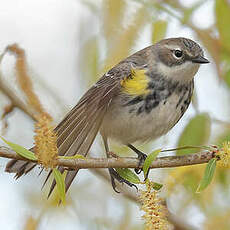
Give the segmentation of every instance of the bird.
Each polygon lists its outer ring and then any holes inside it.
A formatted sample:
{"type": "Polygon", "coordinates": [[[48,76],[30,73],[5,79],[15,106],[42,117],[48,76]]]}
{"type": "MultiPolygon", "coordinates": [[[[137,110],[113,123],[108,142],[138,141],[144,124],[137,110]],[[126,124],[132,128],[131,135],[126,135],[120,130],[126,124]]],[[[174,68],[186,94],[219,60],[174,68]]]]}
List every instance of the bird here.
{"type": "MultiPolygon", "coordinates": [[[[127,146],[136,153],[141,164],[146,158],[146,154],[137,149],[135,145],[139,143],[151,141],[162,136],[169,132],[181,118],[190,104],[194,88],[194,78],[201,64],[209,63],[208,59],[204,58],[204,53],[199,44],[190,39],[182,37],[164,39],[137,52],[126,58],[113,67],[102,76],[82,97],[79,101],[57,126],[54,130],[57,135],[57,145],[59,155],[70,156],[77,154],[87,155],[98,133],[101,135],[104,145],[106,156],[110,157],[109,141],[114,141],[121,145],[127,146]]],[[[36,165],[35,163],[18,160],[12,160],[7,163],[5,172],[16,173],[16,179],[32,170],[36,165]]],[[[120,176],[114,168],[109,168],[110,175],[113,189],[118,192],[116,189],[115,181],[126,184],[133,187],[134,185],[120,176]]],[[[66,191],[68,190],[79,170],[68,171],[65,179],[66,191]]],[[[55,186],[55,181],[53,181],[48,197],[52,192],[55,186]]],[[[59,166],[58,169],[62,174],[65,169],[59,166]]],[[[139,174],[141,169],[138,167],[135,171],[139,174]]],[[[51,170],[45,182],[45,184],[51,173],[51,170]]]]}

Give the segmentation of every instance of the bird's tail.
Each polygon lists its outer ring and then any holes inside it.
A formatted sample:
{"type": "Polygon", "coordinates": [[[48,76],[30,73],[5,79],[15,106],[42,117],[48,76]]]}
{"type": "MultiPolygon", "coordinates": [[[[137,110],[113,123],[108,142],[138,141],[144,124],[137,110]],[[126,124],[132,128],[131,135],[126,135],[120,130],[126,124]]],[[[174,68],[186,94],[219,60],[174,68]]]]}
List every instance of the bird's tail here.
{"type": "Polygon", "coordinates": [[[5,170],[6,172],[11,173],[15,173],[15,178],[17,179],[23,175],[24,174],[26,174],[32,170],[36,165],[35,163],[23,161],[24,160],[10,160],[7,164],[5,170]]]}
{"type": "MultiPolygon", "coordinates": [[[[55,131],[57,134],[57,140],[58,154],[62,156],[72,156],[78,154],[85,156],[88,152],[98,132],[102,122],[105,113],[109,105],[112,95],[114,86],[107,84],[102,84],[101,86],[93,87],[85,94],[79,102],[67,115],[59,124],[55,129],[55,131]]],[[[36,165],[35,163],[23,161],[24,160],[12,160],[8,162],[5,172],[16,173],[15,177],[18,178],[24,174],[26,174],[32,170],[36,165]]],[[[68,171],[65,178],[66,192],[71,184],[74,178],[79,170],[73,171],[68,171]]],[[[50,190],[49,195],[51,194],[57,182],[53,181],[50,190]]],[[[64,168],[59,166],[58,169],[62,174],[64,172],[64,168]]],[[[46,183],[52,171],[50,171],[47,178],[44,183],[46,183]]],[[[33,151],[33,148],[30,150],[33,151]]]]}

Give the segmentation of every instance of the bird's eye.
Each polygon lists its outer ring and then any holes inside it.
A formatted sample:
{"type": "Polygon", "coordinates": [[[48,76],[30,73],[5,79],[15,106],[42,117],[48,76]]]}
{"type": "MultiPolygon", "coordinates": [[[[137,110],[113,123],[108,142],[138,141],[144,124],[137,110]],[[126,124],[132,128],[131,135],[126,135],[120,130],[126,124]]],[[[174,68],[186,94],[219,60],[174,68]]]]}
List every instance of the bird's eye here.
{"type": "Polygon", "coordinates": [[[180,50],[174,50],[174,52],[173,53],[176,58],[179,59],[183,56],[183,52],[180,50]]]}

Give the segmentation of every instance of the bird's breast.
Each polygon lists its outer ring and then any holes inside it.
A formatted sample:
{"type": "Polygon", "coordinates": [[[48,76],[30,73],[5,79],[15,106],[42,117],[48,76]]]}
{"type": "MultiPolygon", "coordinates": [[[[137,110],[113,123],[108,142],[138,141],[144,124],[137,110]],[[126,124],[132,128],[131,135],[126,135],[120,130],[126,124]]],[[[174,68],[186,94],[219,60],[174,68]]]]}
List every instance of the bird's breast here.
{"type": "Polygon", "coordinates": [[[193,81],[186,85],[179,85],[178,83],[173,85],[168,85],[157,82],[153,82],[148,86],[149,92],[147,95],[132,96],[122,93],[113,100],[105,116],[100,130],[103,135],[115,140],[124,144],[151,140],[161,136],[162,135],[167,133],[177,122],[182,116],[190,104],[193,88],[193,81]]]}

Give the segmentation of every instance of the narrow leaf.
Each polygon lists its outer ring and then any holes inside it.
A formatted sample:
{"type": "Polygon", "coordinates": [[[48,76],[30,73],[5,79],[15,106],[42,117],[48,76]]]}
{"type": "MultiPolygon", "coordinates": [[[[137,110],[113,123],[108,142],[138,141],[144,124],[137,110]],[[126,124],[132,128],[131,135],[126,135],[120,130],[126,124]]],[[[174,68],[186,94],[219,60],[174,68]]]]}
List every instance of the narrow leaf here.
{"type": "Polygon", "coordinates": [[[161,151],[161,149],[158,149],[152,152],[152,153],[148,155],[144,163],[143,168],[144,176],[146,177],[148,171],[150,166],[151,166],[152,163],[156,158],[161,151]]]}
{"type": "Polygon", "coordinates": [[[214,158],[210,160],[207,165],[205,169],[204,175],[197,189],[196,193],[199,193],[205,189],[211,182],[215,171],[216,165],[216,158],[214,158]]]}
{"type": "Polygon", "coordinates": [[[19,145],[8,141],[6,140],[2,137],[0,137],[6,144],[10,146],[10,148],[11,148],[19,155],[27,159],[32,160],[37,160],[37,158],[34,154],[34,153],[28,150],[22,146],[19,145]]]}
{"type": "Polygon", "coordinates": [[[64,204],[65,204],[66,200],[65,188],[65,184],[63,176],[59,170],[55,168],[54,170],[53,168],[53,175],[55,179],[57,186],[57,188],[61,202],[64,204]]]}
{"type": "Polygon", "coordinates": [[[123,178],[128,181],[132,183],[137,184],[141,183],[139,177],[129,169],[125,168],[116,168],[117,173],[123,178]]]}

